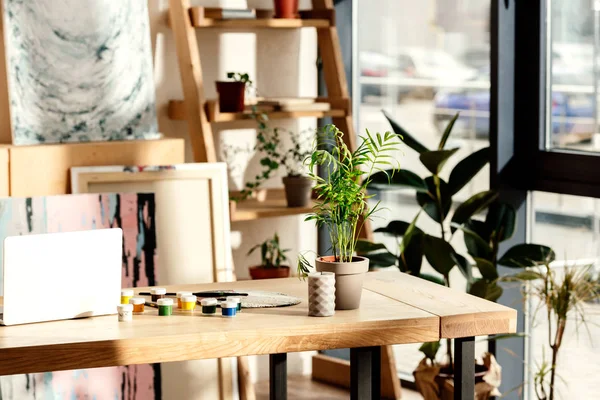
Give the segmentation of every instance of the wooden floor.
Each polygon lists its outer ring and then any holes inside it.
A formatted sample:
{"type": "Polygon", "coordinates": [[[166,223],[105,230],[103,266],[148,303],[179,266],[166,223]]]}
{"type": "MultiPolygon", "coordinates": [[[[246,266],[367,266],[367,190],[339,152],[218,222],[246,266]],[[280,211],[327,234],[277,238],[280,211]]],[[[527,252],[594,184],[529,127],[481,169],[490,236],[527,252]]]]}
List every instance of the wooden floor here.
{"type": "MultiPolygon", "coordinates": [[[[291,400],[349,400],[349,391],[344,389],[328,385],[312,380],[310,376],[288,376],[288,398],[291,400]]],[[[256,400],[269,400],[269,381],[262,381],[255,384],[256,400]]],[[[402,391],[402,400],[422,400],[423,398],[416,392],[403,388],[402,391]]]]}

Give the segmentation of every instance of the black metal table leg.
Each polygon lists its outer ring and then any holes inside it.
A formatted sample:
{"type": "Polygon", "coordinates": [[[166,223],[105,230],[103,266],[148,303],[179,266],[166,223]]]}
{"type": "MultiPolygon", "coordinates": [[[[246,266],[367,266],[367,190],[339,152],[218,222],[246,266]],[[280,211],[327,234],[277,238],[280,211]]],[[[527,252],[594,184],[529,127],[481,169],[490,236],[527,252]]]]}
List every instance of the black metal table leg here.
{"type": "Polygon", "coordinates": [[[375,347],[354,348],[350,349],[351,367],[351,400],[380,400],[381,364],[381,347],[377,346],[375,347]]]}
{"type": "Polygon", "coordinates": [[[454,400],[474,400],[475,368],[474,337],[467,337],[465,338],[458,338],[454,340],[454,400]]]}
{"type": "Polygon", "coordinates": [[[280,353],[278,354],[270,354],[270,400],[287,400],[287,353],[280,353]]]}

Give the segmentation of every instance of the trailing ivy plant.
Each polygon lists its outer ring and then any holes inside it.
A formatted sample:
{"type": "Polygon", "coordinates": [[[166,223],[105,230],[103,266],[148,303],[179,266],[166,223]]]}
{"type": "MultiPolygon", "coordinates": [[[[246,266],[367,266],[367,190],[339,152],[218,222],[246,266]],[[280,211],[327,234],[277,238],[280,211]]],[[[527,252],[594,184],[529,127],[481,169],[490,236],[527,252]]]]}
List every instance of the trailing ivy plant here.
{"type": "MultiPolygon", "coordinates": [[[[314,190],[317,196],[313,212],[305,220],[313,220],[320,227],[326,227],[332,244],[331,249],[336,260],[342,262],[351,262],[355,253],[357,241],[365,220],[371,217],[379,208],[379,204],[370,207],[367,201],[373,196],[367,194],[366,188],[371,182],[372,173],[379,172],[391,179],[399,166],[399,162],[393,158],[391,153],[399,149],[399,138],[391,132],[371,134],[367,129],[366,135],[359,138],[363,141],[354,152],[349,149],[343,139],[344,134],[334,125],[327,125],[317,135],[315,146],[310,157],[308,176],[316,183],[314,190]],[[323,178],[314,172],[318,165],[326,170],[323,178]]],[[[304,277],[309,271],[310,265],[304,257],[300,256],[298,266],[299,275],[304,277]]]]}

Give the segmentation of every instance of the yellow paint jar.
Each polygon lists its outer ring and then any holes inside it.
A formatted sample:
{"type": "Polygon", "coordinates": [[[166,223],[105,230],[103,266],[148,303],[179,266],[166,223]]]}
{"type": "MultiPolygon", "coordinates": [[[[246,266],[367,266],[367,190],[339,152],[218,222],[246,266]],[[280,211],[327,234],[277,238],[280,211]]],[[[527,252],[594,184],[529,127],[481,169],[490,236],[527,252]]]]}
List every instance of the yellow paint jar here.
{"type": "Polygon", "coordinates": [[[194,311],[196,304],[197,297],[194,295],[187,295],[181,297],[181,309],[184,311],[194,311]]]}
{"type": "Polygon", "coordinates": [[[120,303],[123,304],[129,304],[129,300],[134,296],[134,291],[131,289],[125,289],[121,290],[121,299],[120,303]]]}
{"type": "Polygon", "coordinates": [[[181,298],[185,296],[191,296],[192,294],[192,292],[186,291],[181,291],[176,293],[177,303],[177,307],[178,309],[182,309],[182,305],[181,298]]]}
{"type": "Polygon", "coordinates": [[[129,299],[129,303],[133,305],[133,312],[136,313],[142,313],[144,312],[145,300],[144,298],[134,298],[136,297],[129,299]]]}

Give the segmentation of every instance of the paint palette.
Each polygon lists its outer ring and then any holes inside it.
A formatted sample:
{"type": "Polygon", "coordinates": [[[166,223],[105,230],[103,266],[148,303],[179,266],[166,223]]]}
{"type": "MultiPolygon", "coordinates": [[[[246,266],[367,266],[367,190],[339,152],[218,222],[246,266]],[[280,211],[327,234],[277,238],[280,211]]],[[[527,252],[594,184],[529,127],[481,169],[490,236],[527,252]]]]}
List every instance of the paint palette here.
{"type": "Polygon", "coordinates": [[[287,295],[283,293],[264,291],[246,290],[240,289],[240,291],[248,294],[248,296],[241,297],[242,303],[242,308],[264,308],[281,307],[297,305],[301,303],[301,299],[297,297],[287,295]]]}

